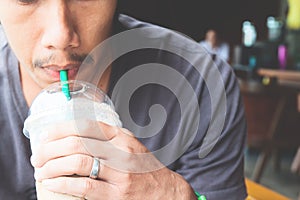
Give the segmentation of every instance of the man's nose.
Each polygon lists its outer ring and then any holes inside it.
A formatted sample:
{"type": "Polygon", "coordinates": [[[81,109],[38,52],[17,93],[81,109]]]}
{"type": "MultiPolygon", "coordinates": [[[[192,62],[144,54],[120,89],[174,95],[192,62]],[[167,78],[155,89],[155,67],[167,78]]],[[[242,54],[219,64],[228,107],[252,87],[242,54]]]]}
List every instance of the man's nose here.
{"type": "Polygon", "coordinates": [[[47,14],[45,15],[47,18],[44,22],[44,27],[42,35],[42,45],[48,49],[52,49],[65,50],[69,48],[77,48],[80,44],[80,39],[77,33],[76,28],[76,24],[74,23],[74,19],[71,12],[68,7],[64,1],[52,1],[55,2],[61,2],[59,3],[54,3],[49,6],[47,14]]]}

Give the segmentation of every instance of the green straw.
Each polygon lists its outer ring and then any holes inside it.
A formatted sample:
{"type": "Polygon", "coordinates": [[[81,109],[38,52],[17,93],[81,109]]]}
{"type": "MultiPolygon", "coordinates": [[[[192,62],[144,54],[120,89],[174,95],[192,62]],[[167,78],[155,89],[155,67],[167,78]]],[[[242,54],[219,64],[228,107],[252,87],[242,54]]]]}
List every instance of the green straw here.
{"type": "Polygon", "coordinates": [[[60,73],[60,79],[62,87],[62,91],[66,97],[68,101],[69,99],[70,101],[71,97],[69,87],[69,85],[67,81],[68,81],[68,75],[67,70],[61,70],[60,73]]]}
{"type": "Polygon", "coordinates": [[[205,196],[201,194],[196,191],[195,190],[196,197],[197,195],[197,200],[206,200],[206,196],[205,196]]]}

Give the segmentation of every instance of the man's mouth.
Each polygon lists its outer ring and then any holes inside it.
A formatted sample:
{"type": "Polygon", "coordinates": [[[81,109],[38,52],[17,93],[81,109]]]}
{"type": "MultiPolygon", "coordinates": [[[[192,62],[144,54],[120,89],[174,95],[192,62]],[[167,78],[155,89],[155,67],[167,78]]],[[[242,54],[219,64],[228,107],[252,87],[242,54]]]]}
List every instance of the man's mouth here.
{"type": "Polygon", "coordinates": [[[63,66],[54,65],[50,65],[42,67],[40,68],[45,71],[45,73],[49,76],[55,81],[59,81],[60,77],[60,71],[63,70],[67,70],[68,72],[68,78],[71,79],[75,79],[76,76],[79,69],[80,64],[71,64],[63,66]]]}

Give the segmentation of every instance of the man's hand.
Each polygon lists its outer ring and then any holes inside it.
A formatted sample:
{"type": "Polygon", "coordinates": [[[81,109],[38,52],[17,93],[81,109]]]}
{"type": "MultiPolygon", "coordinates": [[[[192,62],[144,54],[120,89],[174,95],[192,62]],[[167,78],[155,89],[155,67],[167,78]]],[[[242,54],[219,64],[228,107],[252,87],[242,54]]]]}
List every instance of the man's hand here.
{"type": "Polygon", "coordinates": [[[90,200],[103,199],[164,199],[195,199],[192,189],[186,181],[178,174],[164,167],[147,149],[147,148],[136,139],[131,132],[123,128],[113,127],[100,122],[87,121],[79,122],[72,121],[56,125],[55,127],[48,127],[42,142],[37,151],[32,157],[32,164],[35,168],[35,177],[37,181],[41,181],[44,187],[50,191],[69,194],[76,196],[83,197],[90,200]],[[100,170],[97,179],[89,178],[93,163],[94,157],[100,158],[100,170]]]}

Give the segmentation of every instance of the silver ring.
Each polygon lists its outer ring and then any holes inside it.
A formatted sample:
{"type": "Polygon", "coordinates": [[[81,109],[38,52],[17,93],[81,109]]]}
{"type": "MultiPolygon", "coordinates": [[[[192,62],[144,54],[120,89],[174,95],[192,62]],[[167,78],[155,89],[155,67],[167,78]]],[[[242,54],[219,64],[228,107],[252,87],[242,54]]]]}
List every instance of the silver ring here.
{"type": "Polygon", "coordinates": [[[93,158],[93,163],[91,171],[89,177],[92,179],[97,179],[98,177],[98,176],[100,169],[100,160],[97,158],[93,158]]]}

